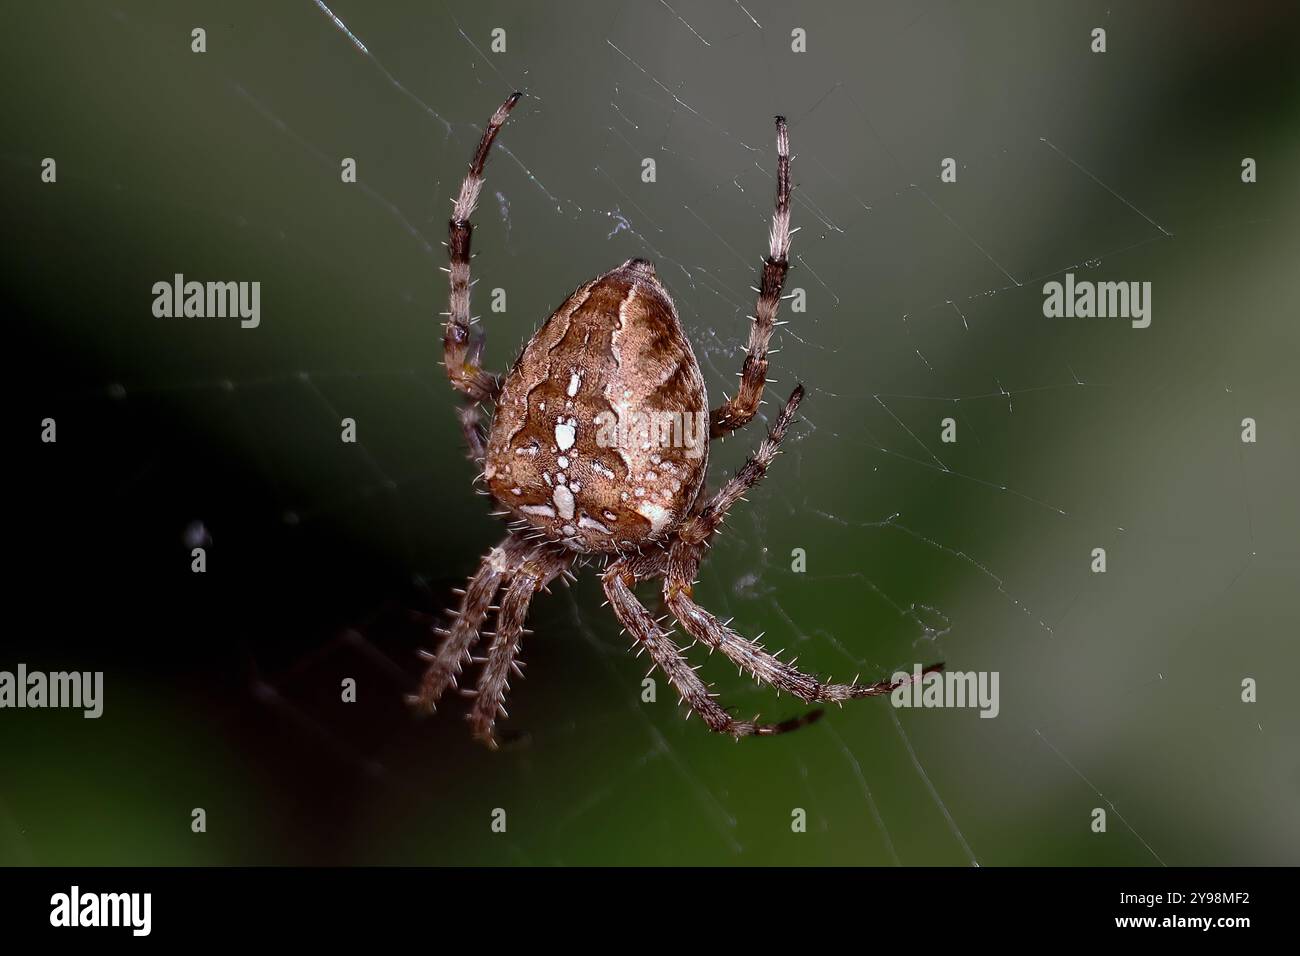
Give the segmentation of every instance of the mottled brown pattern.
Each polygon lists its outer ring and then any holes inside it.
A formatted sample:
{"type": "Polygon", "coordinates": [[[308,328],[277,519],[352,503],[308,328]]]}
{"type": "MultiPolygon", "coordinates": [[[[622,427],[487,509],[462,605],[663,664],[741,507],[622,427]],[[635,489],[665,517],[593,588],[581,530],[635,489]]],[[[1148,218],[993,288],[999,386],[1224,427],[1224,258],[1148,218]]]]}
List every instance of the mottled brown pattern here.
{"type": "MultiPolygon", "coordinates": [[[[505,380],[488,442],[484,474],[493,497],[546,538],[580,553],[622,553],[660,539],[685,517],[702,484],[707,460],[706,440],[688,449],[680,428],[668,434],[670,444],[661,445],[659,431],[643,436],[632,425],[642,415],[652,422],[708,422],[708,403],[702,376],[671,299],[648,262],[631,260],[576,291],[537,332],[505,380]]],[[[701,429],[694,423],[685,435],[701,429]]]]}

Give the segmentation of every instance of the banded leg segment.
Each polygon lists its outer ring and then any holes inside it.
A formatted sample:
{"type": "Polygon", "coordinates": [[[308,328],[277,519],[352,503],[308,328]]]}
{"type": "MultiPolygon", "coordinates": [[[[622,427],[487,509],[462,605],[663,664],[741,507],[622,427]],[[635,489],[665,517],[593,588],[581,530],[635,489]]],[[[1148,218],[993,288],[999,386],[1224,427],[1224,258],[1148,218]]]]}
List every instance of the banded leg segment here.
{"type": "Polygon", "coordinates": [[[757,450],[750,456],[742,467],[701,507],[697,513],[682,524],[677,536],[683,542],[690,546],[702,545],[716,532],[731,507],[751,488],[761,481],[779,451],[779,447],[796,414],[804,395],[803,385],[797,385],[757,450]]]}
{"type": "Polygon", "coordinates": [[[631,575],[622,561],[617,561],[608,568],[603,579],[605,592],[619,620],[637,642],[648,650],[653,660],[692,711],[698,714],[712,731],[738,737],[756,735],[768,736],[789,732],[816,720],[821,712],[815,712],[790,720],[773,724],[736,720],[718,704],[708,687],[685,659],[667,632],[663,631],[632,592],[629,583],[631,575]]]}
{"type": "Polygon", "coordinates": [[[499,389],[498,377],[482,369],[481,358],[486,336],[472,329],[473,319],[470,311],[471,253],[472,216],[484,181],[483,174],[490,149],[501,127],[522,94],[515,92],[494,113],[485,129],[460,190],[449,224],[449,269],[450,285],[449,308],[443,338],[445,367],[450,382],[455,389],[464,394],[470,403],[462,413],[462,422],[474,456],[481,457],[470,434],[477,435],[478,402],[495,399],[499,389]]]}
{"type": "MultiPolygon", "coordinates": [[[[694,601],[692,589],[705,544],[721,524],[730,508],[765,476],[805,394],[802,386],[796,386],[759,448],[733,477],[681,526],[665,563],[663,594],[668,609],[691,637],[712,649],[720,650],[735,664],[759,680],[809,703],[885,695],[912,681],[911,677],[896,682],[884,681],[871,684],[826,684],[774,656],[720,622],[715,616],[694,601]]],[[[942,669],[942,663],[926,667],[923,673],[942,669]]]]}
{"type": "MultiPolygon", "coordinates": [[[[807,703],[828,701],[837,702],[858,698],[887,695],[899,687],[912,683],[912,675],[895,682],[883,681],[871,684],[844,684],[824,683],[781,660],[720,622],[716,617],[693,600],[689,582],[668,578],[664,586],[665,600],[674,616],[693,638],[711,648],[719,650],[730,660],[758,680],[797,697],[807,703]]],[[[942,669],[942,664],[932,664],[923,670],[922,674],[942,669]]]]}
{"type": "Polygon", "coordinates": [[[492,549],[483,559],[479,567],[468,583],[450,628],[438,631],[444,636],[436,652],[421,652],[429,662],[416,694],[409,699],[418,709],[430,712],[435,711],[437,702],[448,687],[456,686],[457,679],[465,663],[469,662],[471,649],[479,640],[481,628],[502,581],[520,562],[528,547],[523,543],[509,537],[502,545],[492,549]]]}
{"type": "Polygon", "coordinates": [[[508,717],[503,703],[511,672],[523,676],[516,660],[531,599],[569,566],[571,560],[563,555],[545,551],[537,551],[524,559],[522,566],[513,576],[501,602],[496,631],[474,694],[475,702],[469,718],[474,736],[495,750],[496,744],[494,729],[498,716],[508,717]]]}
{"type": "Polygon", "coordinates": [[[747,355],[742,366],[740,387],[736,395],[710,413],[710,438],[720,438],[744,426],[754,417],[761,403],[768,365],[768,348],[789,266],[788,259],[791,240],[790,217],[791,182],[788,132],[785,117],[777,116],[776,120],[778,157],[776,202],[769,237],[769,253],[763,265],[755,311],[750,330],[747,355]]]}

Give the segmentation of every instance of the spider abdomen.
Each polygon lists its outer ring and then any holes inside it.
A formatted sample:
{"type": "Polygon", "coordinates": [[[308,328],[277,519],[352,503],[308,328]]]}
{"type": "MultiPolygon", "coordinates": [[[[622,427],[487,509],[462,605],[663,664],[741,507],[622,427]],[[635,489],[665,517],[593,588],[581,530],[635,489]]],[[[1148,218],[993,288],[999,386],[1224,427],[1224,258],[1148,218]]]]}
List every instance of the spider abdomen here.
{"type": "Polygon", "coordinates": [[[493,497],[542,535],[581,552],[620,553],[663,537],[686,516],[703,482],[708,450],[709,410],[703,376],[672,302],[648,261],[634,259],[579,288],[536,332],[504,381],[487,444],[485,477],[493,497]]]}

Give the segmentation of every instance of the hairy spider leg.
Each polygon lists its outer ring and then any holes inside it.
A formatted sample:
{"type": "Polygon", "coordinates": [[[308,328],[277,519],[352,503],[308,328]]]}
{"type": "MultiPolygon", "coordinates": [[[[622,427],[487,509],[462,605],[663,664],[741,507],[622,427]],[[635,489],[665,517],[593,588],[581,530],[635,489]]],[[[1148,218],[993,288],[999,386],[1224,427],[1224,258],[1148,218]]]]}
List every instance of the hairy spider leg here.
{"type": "Polygon", "coordinates": [[[472,225],[470,221],[484,181],[483,174],[490,149],[501,127],[522,94],[516,91],[501,104],[488,122],[463,182],[450,220],[448,245],[450,286],[449,305],[443,339],[445,368],[451,385],[467,398],[459,414],[462,430],[472,459],[481,463],[485,455],[485,447],[479,428],[479,404],[486,400],[495,400],[500,388],[499,377],[482,369],[481,358],[486,336],[480,331],[470,329],[477,319],[471,316],[470,306],[472,225]]]}
{"type": "Polygon", "coordinates": [[[619,620],[635,640],[650,653],[651,657],[693,712],[698,713],[710,730],[738,737],[756,735],[768,736],[792,731],[817,719],[821,713],[817,711],[780,723],[770,724],[735,719],[719,705],[709,688],[685,659],[667,632],[663,630],[630,590],[630,582],[633,577],[623,558],[610,565],[603,577],[604,590],[619,620]]]}
{"type": "Polygon", "coordinates": [[[496,744],[494,729],[497,716],[509,717],[503,703],[511,672],[522,677],[522,670],[516,659],[522,637],[525,633],[524,624],[532,598],[569,567],[572,557],[537,547],[522,559],[520,567],[514,572],[501,601],[496,631],[475,691],[475,702],[469,718],[474,736],[495,750],[496,744]]]}
{"type": "MultiPolygon", "coordinates": [[[[801,385],[796,387],[759,448],[737,473],[680,528],[666,564],[663,594],[666,605],[687,633],[698,642],[721,651],[727,658],[758,680],[793,695],[807,703],[844,700],[884,695],[913,681],[913,677],[870,684],[847,684],[825,683],[767,652],[762,646],[741,636],[693,600],[693,583],[705,548],[732,506],[766,474],[805,394],[801,385]]],[[[923,674],[940,669],[943,664],[927,666],[923,674]]]]}
{"type": "Polygon", "coordinates": [[[450,628],[434,630],[443,636],[436,653],[424,651],[420,654],[429,662],[417,692],[409,701],[422,711],[433,712],[439,699],[448,687],[456,686],[458,677],[465,663],[470,661],[472,647],[478,642],[482,625],[491,608],[492,601],[504,579],[522,564],[523,557],[531,552],[532,546],[527,542],[509,536],[498,546],[493,548],[482,560],[474,575],[470,578],[450,628]]]}
{"type": "Polygon", "coordinates": [[[768,347],[774,326],[789,265],[788,260],[792,232],[790,228],[790,204],[791,190],[789,144],[787,125],[784,117],[776,116],[778,162],[776,198],[769,238],[769,253],[763,264],[755,311],[751,324],[747,354],[742,366],[740,387],[736,395],[710,413],[710,438],[723,437],[746,425],[755,416],[762,401],[768,366],[768,347]]]}

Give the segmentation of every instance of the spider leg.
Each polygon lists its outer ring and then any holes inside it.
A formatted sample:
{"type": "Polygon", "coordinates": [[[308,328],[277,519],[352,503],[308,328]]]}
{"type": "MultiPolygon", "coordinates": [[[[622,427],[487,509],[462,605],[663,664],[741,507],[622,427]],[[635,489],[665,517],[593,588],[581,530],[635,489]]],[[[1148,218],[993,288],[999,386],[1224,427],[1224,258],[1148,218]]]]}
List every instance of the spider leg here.
{"type": "Polygon", "coordinates": [[[742,366],[740,387],[736,395],[710,413],[710,438],[722,437],[746,425],[755,415],[761,403],[766,380],[768,347],[775,321],[787,272],[791,237],[790,222],[790,199],[791,191],[788,131],[784,116],[776,118],[778,160],[776,198],[769,239],[769,254],[764,261],[755,309],[750,330],[747,355],[742,366]]]}
{"type": "MultiPolygon", "coordinates": [[[[807,703],[822,701],[840,702],[851,699],[887,695],[899,687],[913,682],[912,675],[897,681],[882,681],[871,684],[844,684],[824,683],[781,660],[755,643],[744,638],[694,601],[689,581],[670,576],[664,583],[665,599],[674,616],[692,637],[711,648],[718,649],[737,666],[747,671],[756,679],[795,696],[807,703]]],[[[942,664],[932,664],[923,670],[923,674],[942,669],[942,664]]]]}
{"type": "Polygon", "coordinates": [[[478,403],[496,398],[500,385],[498,377],[483,370],[480,360],[486,337],[470,331],[474,321],[470,311],[470,257],[472,225],[470,221],[483,184],[483,173],[490,149],[501,127],[522,94],[515,92],[496,110],[485,129],[460,190],[449,224],[449,268],[450,284],[449,309],[443,338],[445,367],[452,386],[467,397],[468,401],[461,413],[462,428],[469,443],[471,455],[478,461],[483,457],[482,440],[478,432],[478,403]]]}
{"type": "Polygon", "coordinates": [[[678,538],[690,545],[702,545],[717,531],[729,510],[745,493],[762,479],[779,451],[779,446],[795,415],[804,395],[803,385],[797,385],[763,441],[741,468],[678,529],[678,538]]]}
{"type": "Polygon", "coordinates": [[[689,665],[667,632],[663,630],[631,591],[632,574],[621,559],[610,565],[603,577],[604,590],[619,620],[628,631],[650,654],[655,663],[694,712],[698,713],[711,730],[738,737],[753,735],[774,735],[794,730],[817,719],[818,711],[788,721],[772,724],[736,720],[720,706],[694,668],[689,665]]]}
{"type": "MultiPolygon", "coordinates": [[[[712,648],[720,650],[733,662],[756,678],[805,701],[840,701],[861,697],[885,695],[912,679],[871,684],[826,684],[786,663],[724,625],[693,600],[692,586],[704,547],[723,521],[727,512],[744,493],[762,479],[774,458],[803,397],[803,386],[797,386],[758,449],[732,478],[681,526],[666,563],[664,599],[674,616],[692,638],[712,648]]],[[[943,666],[938,663],[925,669],[924,674],[943,666]]]]}
{"type": "Polygon", "coordinates": [[[526,543],[508,537],[505,542],[488,553],[468,583],[451,627],[447,629],[436,652],[421,652],[429,661],[417,693],[409,699],[418,709],[431,712],[446,689],[455,685],[462,667],[470,659],[470,650],[480,637],[480,629],[503,579],[520,564],[522,554],[527,551],[526,543]]]}
{"type": "Polygon", "coordinates": [[[494,728],[498,716],[508,716],[503,705],[505,693],[509,688],[509,677],[512,669],[520,673],[515,659],[524,633],[524,624],[532,597],[546,586],[570,565],[571,557],[539,549],[525,558],[521,566],[514,574],[502,598],[496,632],[474,694],[476,701],[469,717],[474,736],[492,748],[496,748],[494,728]]]}

